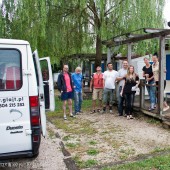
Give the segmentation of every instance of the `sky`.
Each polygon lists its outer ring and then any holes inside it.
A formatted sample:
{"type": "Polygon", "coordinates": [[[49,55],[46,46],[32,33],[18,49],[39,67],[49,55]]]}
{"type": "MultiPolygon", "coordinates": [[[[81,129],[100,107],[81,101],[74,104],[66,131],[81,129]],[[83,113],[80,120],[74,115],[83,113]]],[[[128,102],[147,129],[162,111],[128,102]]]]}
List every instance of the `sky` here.
{"type": "Polygon", "coordinates": [[[164,9],[164,17],[167,22],[170,21],[170,0],[166,0],[165,6],[164,9]]]}

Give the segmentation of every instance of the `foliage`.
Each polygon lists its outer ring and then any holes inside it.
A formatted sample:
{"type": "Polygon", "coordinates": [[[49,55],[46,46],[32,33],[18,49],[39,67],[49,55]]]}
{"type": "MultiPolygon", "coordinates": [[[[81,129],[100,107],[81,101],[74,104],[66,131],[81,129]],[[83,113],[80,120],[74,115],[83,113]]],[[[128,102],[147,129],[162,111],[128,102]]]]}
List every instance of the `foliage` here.
{"type": "MultiPolygon", "coordinates": [[[[12,38],[28,40],[34,50],[37,48],[41,56],[51,56],[52,63],[60,63],[61,58],[66,58],[68,55],[76,53],[83,53],[96,52],[96,63],[100,63],[101,59],[101,53],[107,50],[104,47],[102,51],[102,47],[101,40],[107,39],[124,33],[144,27],[148,27],[163,28],[162,10],[164,5],[164,0],[106,0],[68,0],[70,1],[62,0],[10,0],[6,1],[4,0],[1,10],[0,23],[0,36],[4,38],[12,38]]],[[[151,51],[155,50],[157,42],[149,41],[139,43],[139,45],[134,45],[134,51],[140,53],[144,53],[147,51],[151,51]]],[[[126,47],[121,47],[118,52],[122,52],[126,53],[126,47]]]]}

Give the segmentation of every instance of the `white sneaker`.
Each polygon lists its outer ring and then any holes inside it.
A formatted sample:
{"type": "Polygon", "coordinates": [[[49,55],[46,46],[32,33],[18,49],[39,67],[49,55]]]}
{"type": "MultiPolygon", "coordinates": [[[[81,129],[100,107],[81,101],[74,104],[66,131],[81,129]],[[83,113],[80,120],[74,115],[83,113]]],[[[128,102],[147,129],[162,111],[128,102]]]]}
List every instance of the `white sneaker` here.
{"type": "Polygon", "coordinates": [[[68,117],[64,116],[64,120],[67,120],[67,118],[68,117]]]}
{"type": "Polygon", "coordinates": [[[70,117],[76,118],[75,117],[75,115],[71,114],[70,113],[70,117]]]}
{"type": "Polygon", "coordinates": [[[170,107],[168,106],[166,107],[165,108],[164,106],[163,111],[167,111],[170,107]]]}
{"type": "Polygon", "coordinates": [[[131,115],[128,117],[131,119],[133,119],[133,116],[131,115]]]}
{"type": "Polygon", "coordinates": [[[131,119],[129,118],[131,117],[127,115],[127,120],[131,119]]]}
{"type": "Polygon", "coordinates": [[[99,112],[102,114],[106,113],[106,110],[103,110],[103,109],[99,112]]]}
{"type": "Polygon", "coordinates": [[[113,113],[113,111],[111,110],[108,111],[111,113],[113,113]]]}

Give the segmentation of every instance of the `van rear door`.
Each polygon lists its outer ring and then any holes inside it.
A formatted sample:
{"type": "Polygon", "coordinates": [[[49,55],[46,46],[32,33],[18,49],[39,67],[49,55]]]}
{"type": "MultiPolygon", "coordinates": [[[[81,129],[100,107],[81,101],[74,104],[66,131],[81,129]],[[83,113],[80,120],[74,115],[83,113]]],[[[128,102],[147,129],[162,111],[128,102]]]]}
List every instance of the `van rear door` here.
{"type": "Polygon", "coordinates": [[[45,109],[48,111],[53,111],[55,110],[55,106],[54,91],[54,86],[52,72],[51,64],[50,59],[49,57],[43,57],[45,58],[40,58],[40,62],[42,74],[44,86],[45,103],[45,109]]]}
{"type": "Polygon", "coordinates": [[[23,71],[27,69],[28,60],[27,49],[27,45],[20,45],[0,44],[0,154],[11,153],[11,152],[30,151],[32,148],[31,130],[30,113],[29,101],[28,82],[28,75],[23,71]]]}
{"type": "Polygon", "coordinates": [[[34,50],[33,56],[34,62],[36,73],[37,80],[38,84],[39,98],[40,106],[40,110],[41,124],[42,134],[45,138],[46,132],[46,122],[45,107],[44,89],[43,84],[42,74],[40,65],[39,58],[37,50],[35,52],[34,50]]]}

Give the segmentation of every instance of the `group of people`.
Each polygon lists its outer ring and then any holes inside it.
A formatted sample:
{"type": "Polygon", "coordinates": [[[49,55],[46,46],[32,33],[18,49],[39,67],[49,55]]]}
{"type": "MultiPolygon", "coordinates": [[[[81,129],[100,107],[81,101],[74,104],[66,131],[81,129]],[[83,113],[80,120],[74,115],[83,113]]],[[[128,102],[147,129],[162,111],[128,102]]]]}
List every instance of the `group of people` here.
{"type": "Polygon", "coordinates": [[[132,114],[133,110],[133,106],[136,90],[139,84],[139,79],[138,75],[134,72],[134,68],[131,64],[130,67],[125,59],[122,64],[123,64],[123,68],[118,71],[113,70],[113,66],[111,62],[107,64],[107,69],[108,70],[103,73],[101,71],[101,67],[99,66],[96,68],[97,72],[93,74],[90,85],[90,90],[93,90],[93,97],[92,95],[93,103],[93,109],[91,113],[96,113],[94,112],[98,111],[105,114],[107,105],[109,106],[109,112],[112,113],[113,111],[113,107],[112,109],[113,104],[113,100],[114,92],[117,84],[118,82],[119,94],[119,99],[118,108],[119,116],[123,116],[123,105],[126,100],[125,104],[126,103],[125,113],[127,117],[127,119],[131,119],[133,118],[132,114]],[[98,97],[99,101],[98,109],[96,111],[96,100],[98,97]],[[101,110],[101,106],[102,100],[103,98],[103,107],[101,110]],[[103,97],[102,95],[103,92],[103,97]]]}
{"type": "MultiPolygon", "coordinates": [[[[145,67],[144,65],[143,70],[143,77],[145,77],[147,83],[146,87],[150,98],[150,102],[151,104],[149,110],[150,111],[155,109],[156,107],[157,102],[158,98],[158,93],[159,77],[159,66],[158,55],[156,54],[155,53],[152,57],[153,64],[151,65],[148,58],[144,58],[145,67]]],[[[164,97],[164,102],[163,111],[167,111],[169,108],[169,107],[164,97]]],[[[164,76],[164,90],[166,86],[166,81],[164,76]]],[[[166,69],[165,68],[164,73],[166,73],[166,69]]]]}
{"type": "MultiPolygon", "coordinates": [[[[134,66],[128,64],[127,60],[122,61],[122,67],[119,71],[113,70],[112,62],[107,64],[107,70],[103,73],[100,65],[96,67],[96,72],[92,74],[90,85],[90,91],[92,91],[92,109],[91,113],[99,112],[101,113],[105,113],[107,107],[109,107],[109,112],[113,114],[113,100],[114,92],[117,85],[118,89],[118,115],[123,117],[124,103],[125,103],[125,115],[128,120],[133,118],[132,114],[133,112],[133,106],[135,98],[135,94],[137,90],[140,83],[139,75],[135,71],[134,66]],[[98,99],[98,105],[96,104],[98,99]]],[[[67,120],[66,113],[66,105],[68,100],[70,116],[73,117],[76,115],[81,113],[82,96],[83,78],[81,73],[82,69],[79,67],[77,67],[72,75],[68,72],[68,65],[63,65],[63,72],[59,74],[58,81],[58,88],[61,93],[61,99],[63,102],[64,120],[67,120]],[[75,110],[73,114],[72,110],[72,100],[74,97],[74,102],[75,110]]],[[[150,111],[154,110],[157,106],[158,93],[159,75],[159,64],[158,57],[155,53],[152,57],[153,64],[150,64],[149,60],[146,56],[144,59],[145,66],[143,68],[143,76],[146,81],[146,87],[149,95],[150,101],[150,107],[147,109],[150,111]]],[[[164,99],[164,106],[163,111],[166,111],[170,108],[164,99]]],[[[166,79],[164,82],[164,89],[166,86],[166,79]]]]}
{"type": "Polygon", "coordinates": [[[61,99],[63,102],[63,108],[64,116],[64,120],[67,120],[66,109],[67,101],[68,103],[70,117],[74,117],[82,112],[81,109],[82,100],[83,100],[82,94],[83,78],[81,73],[82,71],[81,67],[77,67],[75,70],[75,73],[71,74],[68,72],[69,68],[68,65],[64,65],[63,67],[63,71],[59,74],[57,84],[58,88],[61,93],[61,99]],[[74,97],[74,105],[75,111],[73,114],[72,107],[72,100],[74,97]]]}

